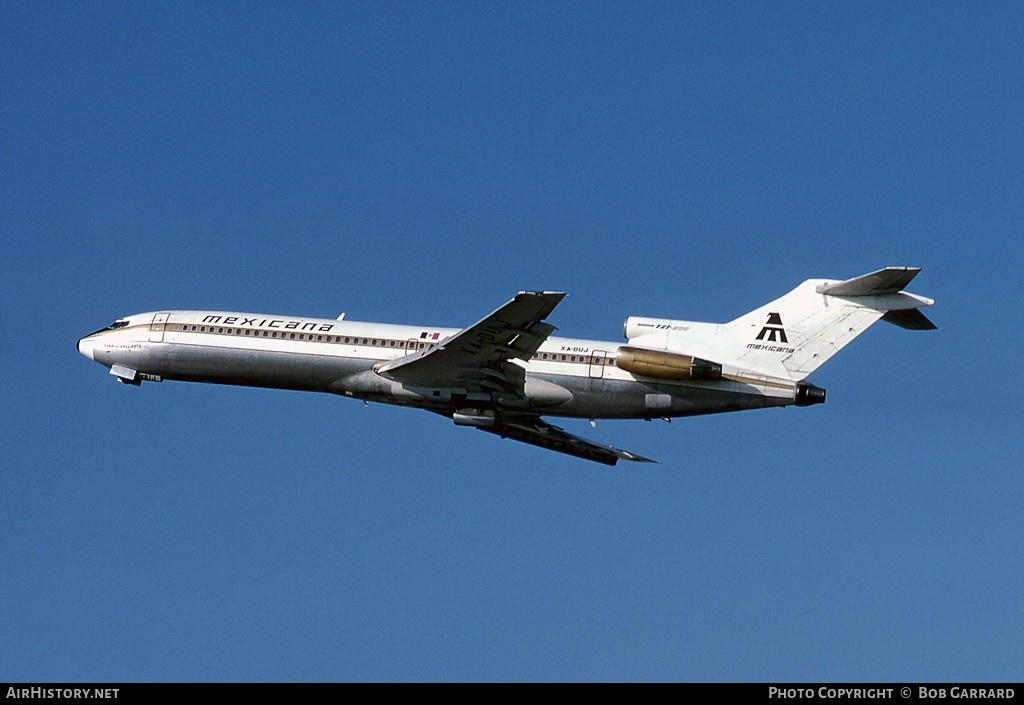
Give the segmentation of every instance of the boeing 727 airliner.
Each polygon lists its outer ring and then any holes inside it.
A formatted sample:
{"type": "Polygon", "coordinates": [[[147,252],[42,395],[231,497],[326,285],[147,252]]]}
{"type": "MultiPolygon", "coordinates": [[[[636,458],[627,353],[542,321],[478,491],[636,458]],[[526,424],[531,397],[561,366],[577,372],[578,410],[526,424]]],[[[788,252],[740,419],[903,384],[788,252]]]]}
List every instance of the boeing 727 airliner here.
{"type": "Polygon", "coordinates": [[[566,294],[543,291],[522,292],[482,320],[462,330],[324,319],[213,311],[158,311],[127,316],[77,342],[80,353],[107,367],[118,381],[128,384],[174,380],[325,392],[366,400],[425,409],[451,418],[456,425],[470,426],[504,437],[609,465],[621,459],[654,463],[641,455],[578,437],[544,420],[543,416],[590,418],[667,418],[769,407],[806,406],[825,402],[825,390],[804,380],[808,375],[879,319],[914,331],[936,328],[918,309],[934,301],[902,290],[920,272],[918,268],[890,267],[848,280],[808,280],[781,298],[725,324],[636,317],[625,320],[625,343],[552,337],[555,327],[544,321],[566,294]]]}

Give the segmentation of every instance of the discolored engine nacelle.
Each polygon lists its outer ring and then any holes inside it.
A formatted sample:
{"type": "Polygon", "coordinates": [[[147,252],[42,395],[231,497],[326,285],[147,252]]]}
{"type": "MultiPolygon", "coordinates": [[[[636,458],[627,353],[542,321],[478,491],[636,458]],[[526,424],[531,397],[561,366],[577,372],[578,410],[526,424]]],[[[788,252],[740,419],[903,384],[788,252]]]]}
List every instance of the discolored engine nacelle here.
{"type": "Polygon", "coordinates": [[[627,346],[621,346],[614,364],[619,368],[635,374],[667,379],[686,380],[698,380],[719,379],[722,375],[722,365],[713,362],[682,354],[627,346]]]}

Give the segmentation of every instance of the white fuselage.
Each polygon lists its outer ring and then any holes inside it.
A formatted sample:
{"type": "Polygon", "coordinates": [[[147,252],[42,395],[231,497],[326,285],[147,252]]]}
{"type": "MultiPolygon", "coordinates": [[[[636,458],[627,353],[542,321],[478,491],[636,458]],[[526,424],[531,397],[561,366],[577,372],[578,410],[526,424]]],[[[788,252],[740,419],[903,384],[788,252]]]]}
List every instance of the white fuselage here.
{"type": "Polygon", "coordinates": [[[375,366],[441,344],[459,329],[211,311],[166,311],[135,314],[78,341],[79,352],[108,368],[124,382],[176,380],[324,392],[373,401],[423,408],[449,415],[463,407],[501,409],[505,405],[534,414],[588,418],[663,418],[795,404],[796,384],[791,381],[737,373],[710,380],[673,380],[634,374],[616,366],[620,345],[615,342],[549,337],[529,360],[513,361],[525,370],[527,399],[510,402],[456,386],[432,387],[409,386],[376,373],[375,366]]]}

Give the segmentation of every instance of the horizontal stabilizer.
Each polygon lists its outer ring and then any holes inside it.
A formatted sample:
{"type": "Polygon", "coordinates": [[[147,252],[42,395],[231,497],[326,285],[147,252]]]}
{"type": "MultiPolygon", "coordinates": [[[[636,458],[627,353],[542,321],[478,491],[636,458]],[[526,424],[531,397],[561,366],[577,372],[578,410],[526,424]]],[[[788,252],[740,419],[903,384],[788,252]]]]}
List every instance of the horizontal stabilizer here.
{"type": "Polygon", "coordinates": [[[901,292],[921,270],[920,268],[891,266],[880,270],[837,283],[820,285],[816,290],[817,293],[838,296],[865,296],[891,294],[901,292]]]}
{"type": "Polygon", "coordinates": [[[885,313],[880,320],[887,322],[908,330],[934,330],[938,327],[922,313],[917,309],[909,309],[905,310],[892,310],[885,313]]]}

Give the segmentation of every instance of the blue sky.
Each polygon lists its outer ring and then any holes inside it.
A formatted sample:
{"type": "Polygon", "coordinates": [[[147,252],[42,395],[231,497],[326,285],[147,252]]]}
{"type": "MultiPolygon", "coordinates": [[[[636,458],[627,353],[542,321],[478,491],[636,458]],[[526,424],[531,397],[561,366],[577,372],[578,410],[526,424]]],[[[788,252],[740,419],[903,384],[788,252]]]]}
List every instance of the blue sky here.
{"type": "Polygon", "coordinates": [[[1024,9],[1017,3],[549,3],[173,3],[15,3],[0,7],[0,206],[5,385],[0,401],[0,680],[794,680],[979,681],[1024,679],[1020,324],[1024,186],[1024,9]],[[76,339],[126,313],[171,308],[212,308],[449,326],[466,326],[525,288],[570,291],[550,320],[566,335],[617,341],[629,314],[725,322],[814,277],[848,278],[890,264],[925,267],[910,289],[936,299],[932,334],[876,325],[810,378],[830,391],[826,405],[662,422],[566,422],[567,429],[663,460],[662,465],[610,469],[464,429],[429,414],[318,395],[173,383],[125,388],[75,351],[76,339]]]}

